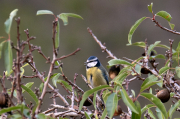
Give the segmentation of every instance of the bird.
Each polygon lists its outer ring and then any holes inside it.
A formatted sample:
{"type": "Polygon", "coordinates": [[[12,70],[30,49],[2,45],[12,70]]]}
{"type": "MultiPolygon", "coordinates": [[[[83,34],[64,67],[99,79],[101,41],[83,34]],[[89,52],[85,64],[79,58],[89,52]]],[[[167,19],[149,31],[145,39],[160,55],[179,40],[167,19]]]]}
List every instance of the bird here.
{"type": "Polygon", "coordinates": [[[89,83],[92,87],[93,88],[97,87],[101,85],[109,85],[108,77],[108,73],[101,63],[100,63],[99,59],[95,56],[90,56],[85,63],[86,67],[86,73],[88,85],[89,83]]]}

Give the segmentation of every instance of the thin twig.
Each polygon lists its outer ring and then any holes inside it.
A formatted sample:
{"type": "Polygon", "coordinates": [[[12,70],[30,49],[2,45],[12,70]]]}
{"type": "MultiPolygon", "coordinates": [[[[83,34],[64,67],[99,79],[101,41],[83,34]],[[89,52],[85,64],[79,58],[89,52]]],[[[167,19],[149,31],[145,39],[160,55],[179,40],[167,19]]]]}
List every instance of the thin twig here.
{"type": "Polygon", "coordinates": [[[75,55],[79,50],[80,52],[80,48],[77,48],[74,52],[65,56],[61,56],[61,57],[56,59],[56,61],[59,60],[61,60],[70,56],[75,55]]]}
{"type": "Polygon", "coordinates": [[[101,40],[100,42],[94,34],[93,34],[92,30],[88,27],[87,29],[90,34],[91,34],[94,39],[99,45],[101,47],[102,51],[105,51],[109,56],[108,57],[115,59],[117,59],[117,57],[110,52],[106,47],[106,46],[101,43],[101,40]]]}
{"type": "Polygon", "coordinates": [[[3,77],[1,78],[0,79],[1,86],[3,90],[3,93],[7,93],[7,91],[5,85],[5,77],[6,79],[5,70],[3,73],[3,77]]]}
{"type": "Polygon", "coordinates": [[[50,112],[55,110],[57,108],[53,107],[53,108],[47,110],[41,113],[46,114],[50,112]]]}
{"type": "Polygon", "coordinates": [[[156,26],[164,30],[177,35],[180,35],[180,32],[175,31],[177,30],[172,30],[162,26],[154,19],[151,20],[156,24],[156,26]]]}

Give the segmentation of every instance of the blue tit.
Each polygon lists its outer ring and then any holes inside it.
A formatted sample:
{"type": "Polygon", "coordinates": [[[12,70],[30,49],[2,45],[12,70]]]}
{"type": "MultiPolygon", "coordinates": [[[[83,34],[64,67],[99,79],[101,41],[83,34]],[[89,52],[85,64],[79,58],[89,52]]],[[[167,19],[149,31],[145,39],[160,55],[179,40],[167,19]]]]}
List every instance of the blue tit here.
{"type": "Polygon", "coordinates": [[[101,85],[109,85],[108,76],[108,74],[106,70],[102,65],[98,59],[98,58],[94,56],[90,56],[85,63],[86,63],[86,73],[88,84],[90,84],[93,88],[101,85]]]}

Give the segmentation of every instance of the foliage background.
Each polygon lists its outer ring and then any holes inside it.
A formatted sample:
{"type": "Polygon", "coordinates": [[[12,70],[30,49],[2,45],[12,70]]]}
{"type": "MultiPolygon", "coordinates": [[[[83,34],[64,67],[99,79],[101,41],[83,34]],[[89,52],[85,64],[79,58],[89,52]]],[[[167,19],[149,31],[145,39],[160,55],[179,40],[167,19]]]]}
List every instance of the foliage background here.
{"type": "MultiPolygon", "coordinates": [[[[60,22],[60,50],[59,56],[69,54],[77,48],[81,48],[81,51],[76,55],[63,60],[63,70],[65,74],[69,79],[73,80],[74,73],[82,74],[85,75],[85,68],[84,63],[89,56],[94,55],[98,57],[103,65],[106,66],[109,59],[106,59],[107,53],[102,53],[100,48],[87,31],[87,27],[91,28],[93,32],[101,42],[105,42],[108,49],[115,55],[119,58],[126,57],[133,59],[140,57],[143,52],[144,52],[142,48],[137,47],[133,46],[126,46],[127,42],[127,36],[129,32],[130,28],[135,22],[135,21],[144,16],[148,16],[152,17],[151,13],[147,10],[147,5],[153,2],[153,9],[154,13],[162,10],[166,11],[171,14],[172,18],[171,23],[175,23],[175,30],[180,31],[179,25],[180,14],[179,16],[180,6],[179,8],[180,1],[176,0],[173,1],[165,0],[115,0],[111,1],[107,0],[54,0],[53,1],[47,0],[33,0],[29,1],[21,0],[0,0],[0,36],[5,36],[7,39],[7,36],[4,30],[4,24],[5,20],[9,17],[9,13],[16,8],[19,9],[17,16],[20,16],[21,20],[20,28],[21,36],[21,40],[25,40],[26,36],[23,31],[28,28],[30,35],[36,36],[36,39],[31,42],[37,45],[40,45],[42,49],[46,56],[52,56],[52,40],[51,42],[52,34],[52,21],[55,17],[47,15],[36,16],[36,12],[39,10],[51,10],[54,14],[67,13],[73,13],[81,15],[85,20],[76,19],[72,18],[69,19],[69,25],[65,26],[60,22]]],[[[133,42],[144,41],[147,37],[149,45],[157,41],[161,41],[161,44],[169,45],[169,39],[174,39],[173,47],[176,48],[180,38],[179,36],[162,30],[154,25],[155,24],[148,19],[141,24],[135,32],[133,36],[133,42]]],[[[45,64],[45,60],[36,52],[34,55],[34,60],[39,71],[49,71],[49,64],[45,64]]],[[[138,93],[141,85],[141,81],[135,81],[129,85],[138,93]]],[[[11,37],[12,41],[16,42],[16,24],[17,23],[13,22],[11,33],[11,37]]],[[[82,89],[86,90],[88,89],[86,85],[80,76],[77,79],[77,83],[82,89]]],[[[41,82],[39,79],[24,79],[23,83],[30,82],[35,82],[34,86],[38,87],[41,82]]],[[[3,56],[0,60],[0,76],[5,69],[4,66],[4,61],[3,56]]],[[[158,22],[163,26],[169,27],[167,22],[161,18],[157,18],[158,22]]],[[[49,95],[46,95],[46,100],[43,102],[48,104],[42,107],[47,108],[51,102],[48,102],[48,98],[49,95]]],[[[25,74],[30,75],[33,73],[29,67],[27,66],[25,74]]],[[[166,50],[158,48],[157,50],[159,54],[164,54],[166,50]]],[[[160,63],[159,68],[164,64],[164,60],[159,60],[160,63]]],[[[169,109],[171,102],[170,100],[166,105],[168,110],[169,109]]],[[[66,92],[58,85],[59,91],[60,89],[62,93],[66,92]]],[[[145,103],[141,103],[141,107],[147,102],[143,102],[145,103]]]]}

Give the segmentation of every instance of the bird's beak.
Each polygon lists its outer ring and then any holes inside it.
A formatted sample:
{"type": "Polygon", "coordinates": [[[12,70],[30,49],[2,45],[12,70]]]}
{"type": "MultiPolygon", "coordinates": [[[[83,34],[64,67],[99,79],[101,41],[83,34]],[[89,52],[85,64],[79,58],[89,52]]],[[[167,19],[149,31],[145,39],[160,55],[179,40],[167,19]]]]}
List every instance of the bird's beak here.
{"type": "Polygon", "coordinates": [[[85,67],[87,64],[87,62],[84,62],[85,67]]]}

